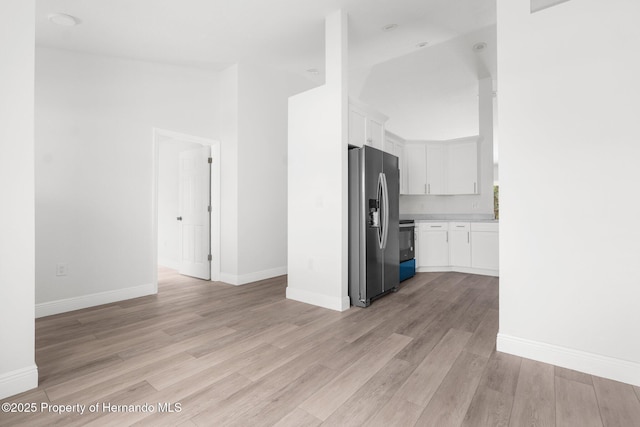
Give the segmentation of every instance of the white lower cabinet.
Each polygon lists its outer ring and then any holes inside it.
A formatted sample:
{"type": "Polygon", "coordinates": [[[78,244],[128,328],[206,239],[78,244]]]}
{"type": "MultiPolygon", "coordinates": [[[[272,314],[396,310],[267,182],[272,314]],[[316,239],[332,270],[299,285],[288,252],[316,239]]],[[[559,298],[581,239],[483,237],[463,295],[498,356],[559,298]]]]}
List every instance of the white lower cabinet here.
{"type": "Polygon", "coordinates": [[[471,240],[472,244],[471,261],[471,267],[474,268],[490,270],[499,270],[499,244],[498,223],[471,223],[471,240]]]}
{"type": "Polygon", "coordinates": [[[449,234],[447,221],[440,223],[422,223],[418,225],[419,232],[418,235],[418,265],[425,267],[436,267],[449,265],[449,234]]]}
{"type": "Polygon", "coordinates": [[[426,222],[416,221],[416,267],[418,271],[456,271],[475,274],[498,276],[498,260],[499,256],[498,247],[498,223],[492,222],[426,222]]]}
{"type": "Polygon", "coordinates": [[[470,223],[466,222],[452,222],[450,225],[450,236],[449,255],[450,265],[456,267],[471,267],[471,258],[470,223]]]}

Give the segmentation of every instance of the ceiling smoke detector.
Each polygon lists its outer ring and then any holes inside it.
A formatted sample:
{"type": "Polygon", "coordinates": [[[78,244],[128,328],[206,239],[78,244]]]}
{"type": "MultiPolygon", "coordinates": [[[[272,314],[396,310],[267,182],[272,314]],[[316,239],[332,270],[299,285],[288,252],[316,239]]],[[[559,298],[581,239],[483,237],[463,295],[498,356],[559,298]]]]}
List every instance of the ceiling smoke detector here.
{"type": "Polygon", "coordinates": [[[60,13],[57,13],[48,15],[48,20],[53,23],[58,25],[65,26],[75,26],[80,24],[81,20],[71,15],[60,13]]]}
{"type": "Polygon", "coordinates": [[[473,49],[474,52],[482,52],[487,48],[487,44],[484,42],[480,42],[475,44],[474,44],[472,49],[473,49]]]}
{"type": "Polygon", "coordinates": [[[398,26],[398,24],[388,24],[383,27],[382,26],[382,30],[386,32],[395,30],[398,26]]]}
{"type": "Polygon", "coordinates": [[[418,48],[422,48],[428,45],[430,43],[425,41],[423,42],[417,43],[416,46],[418,48]]]}

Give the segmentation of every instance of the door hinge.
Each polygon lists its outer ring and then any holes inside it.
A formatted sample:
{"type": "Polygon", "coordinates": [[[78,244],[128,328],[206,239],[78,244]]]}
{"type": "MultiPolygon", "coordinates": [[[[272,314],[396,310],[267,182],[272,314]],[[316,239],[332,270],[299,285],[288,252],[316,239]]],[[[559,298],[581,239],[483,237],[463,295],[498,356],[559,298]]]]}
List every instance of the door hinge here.
{"type": "Polygon", "coordinates": [[[207,210],[210,214],[212,211],[212,207],[209,205],[207,209],[207,210]]]}
{"type": "Polygon", "coordinates": [[[208,163],[211,164],[212,164],[212,157],[209,157],[208,159],[208,163]]]}
{"type": "Polygon", "coordinates": [[[208,261],[212,261],[212,254],[209,254],[208,257],[208,261]]]}

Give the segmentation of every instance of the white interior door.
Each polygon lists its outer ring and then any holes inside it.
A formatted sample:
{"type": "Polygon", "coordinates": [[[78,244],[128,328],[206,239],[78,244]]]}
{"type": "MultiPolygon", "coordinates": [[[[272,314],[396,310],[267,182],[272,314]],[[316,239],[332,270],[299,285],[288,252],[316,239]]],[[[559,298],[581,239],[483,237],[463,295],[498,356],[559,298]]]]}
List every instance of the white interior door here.
{"type": "Polygon", "coordinates": [[[179,202],[180,212],[177,218],[180,225],[180,264],[179,273],[203,279],[209,280],[211,272],[209,255],[210,245],[210,166],[209,159],[211,155],[211,147],[206,146],[193,150],[181,152],[179,156],[179,202]]]}

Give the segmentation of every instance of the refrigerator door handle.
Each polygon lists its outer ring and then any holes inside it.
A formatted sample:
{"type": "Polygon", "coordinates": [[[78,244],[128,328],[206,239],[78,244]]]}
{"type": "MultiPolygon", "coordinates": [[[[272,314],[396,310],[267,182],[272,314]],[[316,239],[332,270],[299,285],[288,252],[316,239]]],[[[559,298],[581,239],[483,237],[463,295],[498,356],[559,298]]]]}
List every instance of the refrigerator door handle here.
{"type": "Polygon", "coordinates": [[[379,173],[377,187],[377,202],[379,209],[379,226],[377,232],[378,245],[381,250],[383,247],[383,240],[384,232],[386,225],[384,219],[384,213],[385,209],[384,202],[384,180],[383,173],[379,173]]]}
{"type": "Polygon", "coordinates": [[[382,192],[383,204],[384,208],[382,214],[382,221],[383,225],[382,236],[382,241],[380,247],[381,249],[385,249],[387,244],[389,229],[389,200],[388,187],[385,173],[380,174],[382,185],[382,192]]]}

